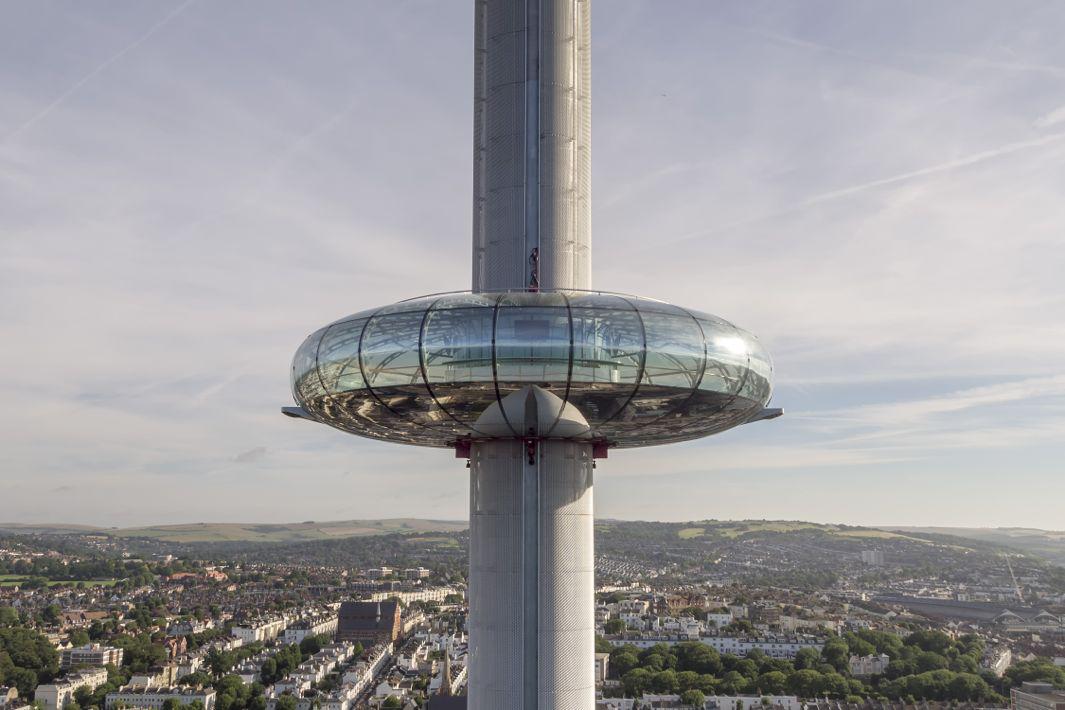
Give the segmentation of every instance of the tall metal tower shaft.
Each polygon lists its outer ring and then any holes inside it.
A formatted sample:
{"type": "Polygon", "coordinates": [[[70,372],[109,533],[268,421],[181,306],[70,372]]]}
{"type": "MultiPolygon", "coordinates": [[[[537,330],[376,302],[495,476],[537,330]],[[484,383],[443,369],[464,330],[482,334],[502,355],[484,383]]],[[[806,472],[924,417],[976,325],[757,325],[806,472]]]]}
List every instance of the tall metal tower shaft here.
{"type": "Polygon", "coordinates": [[[590,147],[591,123],[590,0],[475,0],[475,51],[473,291],[520,289],[530,285],[530,260],[537,252],[540,288],[560,288],[587,289],[591,287],[590,147]]]}
{"type": "MultiPolygon", "coordinates": [[[[470,642],[468,707],[472,710],[590,710],[594,709],[594,588],[592,444],[538,438],[542,416],[531,396],[524,412],[524,439],[475,442],[470,449],[470,642]]],[[[590,289],[590,0],[475,0],[476,20],[473,251],[473,290],[478,291],[518,289],[590,289]]]]}

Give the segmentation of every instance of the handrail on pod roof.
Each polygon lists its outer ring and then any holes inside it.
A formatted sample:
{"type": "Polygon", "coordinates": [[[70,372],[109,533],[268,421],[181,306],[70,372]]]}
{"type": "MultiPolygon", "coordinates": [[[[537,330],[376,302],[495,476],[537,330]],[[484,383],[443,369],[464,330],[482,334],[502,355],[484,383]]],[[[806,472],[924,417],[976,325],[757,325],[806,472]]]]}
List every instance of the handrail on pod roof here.
{"type": "Polygon", "coordinates": [[[464,294],[477,295],[481,294],[538,293],[585,293],[602,295],[628,297],[661,303],[668,305],[675,305],[662,300],[631,293],[615,291],[607,291],[599,289],[555,288],[538,288],[534,290],[527,288],[508,288],[479,291],[475,291],[471,289],[439,292],[420,295],[398,301],[395,303],[402,303],[420,299],[464,294]]]}
{"type": "MultiPolygon", "coordinates": [[[[559,288],[548,288],[532,290],[525,288],[508,288],[479,291],[475,291],[471,289],[446,291],[419,295],[399,300],[389,304],[362,310],[342,316],[326,324],[323,329],[346,322],[354,316],[373,318],[386,308],[400,304],[426,299],[439,299],[453,295],[489,295],[555,293],[563,295],[568,294],[590,294],[637,299],[635,300],[662,304],[680,309],[694,316],[690,309],[664,300],[632,293],[597,289],[559,288]]],[[[742,328],[730,320],[717,315],[699,311],[700,314],[708,315],[744,332],[757,340],[757,336],[742,328]]],[[[630,303],[634,310],[639,311],[638,303],[630,303]]],[[[435,308],[435,302],[427,305],[426,310],[435,308]]]]}

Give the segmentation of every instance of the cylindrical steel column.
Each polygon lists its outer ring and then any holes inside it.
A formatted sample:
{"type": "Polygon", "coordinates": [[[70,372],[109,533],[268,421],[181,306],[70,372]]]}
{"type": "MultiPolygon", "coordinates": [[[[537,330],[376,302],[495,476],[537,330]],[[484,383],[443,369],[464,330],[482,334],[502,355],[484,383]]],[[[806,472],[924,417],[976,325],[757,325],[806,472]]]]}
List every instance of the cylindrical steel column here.
{"type": "MultiPolygon", "coordinates": [[[[475,76],[473,290],[591,289],[590,154],[590,0],[475,0],[475,76]]],[[[592,498],[592,446],[587,443],[540,440],[533,431],[528,441],[518,439],[473,443],[471,450],[470,638],[469,710],[592,710],[594,706],[594,563],[592,498]]]]}
{"type": "Polygon", "coordinates": [[[473,213],[473,291],[500,290],[529,287],[536,269],[540,288],[591,288],[590,144],[591,128],[590,0],[475,0],[474,208],[473,213]]]}
{"type": "Polygon", "coordinates": [[[594,611],[593,480],[591,446],[583,443],[555,441],[534,443],[532,450],[521,440],[475,443],[471,453],[470,641],[468,707],[472,710],[589,710],[594,707],[594,611]]]}

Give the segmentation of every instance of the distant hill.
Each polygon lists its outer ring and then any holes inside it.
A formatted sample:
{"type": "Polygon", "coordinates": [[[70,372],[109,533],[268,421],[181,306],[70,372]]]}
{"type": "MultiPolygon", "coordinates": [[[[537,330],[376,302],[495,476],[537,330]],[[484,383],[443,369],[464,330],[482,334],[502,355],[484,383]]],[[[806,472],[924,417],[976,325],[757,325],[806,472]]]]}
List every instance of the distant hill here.
{"type": "MultiPolygon", "coordinates": [[[[813,523],[800,521],[744,520],[737,521],[713,520],[672,523],[597,519],[597,533],[608,538],[619,537],[630,540],[679,540],[683,542],[710,542],[714,540],[740,540],[756,536],[782,534],[805,538],[813,536],[871,544],[899,541],[927,544],[935,542],[963,547],[986,546],[1002,549],[1014,549],[1065,566],[1065,533],[1025,528],[974,528],[885,526],[878,528],[813,523]]],[[[214,543],[296,543],[406,533],[459,533],[468,529],[468,521],[396,518],[335,521],[308,521],[293,523],[201,523],[120,528],[108,528],[88,525],[0,523],[0,533],[74,535],[93,535],[181,544],[214,543]]]]}
{"type": "Polygon", "coordinates": [[[907,533],[956,536],[1011,548],[1038,556],[1061,565],[1065,565],[1065,531],[1051,531],[1029,528],[974,528],[952,527],[923,527],[885,526],[886,529],[907,533]]]}
{"type": "Polygon", "coordinates": [[[429,520],[410,518],[360,520],[266,524],[258,523],[202,523],[124,528],[106,528],[91,526],[56,524],[0,524],[0,532],[31,534],[96,534],[110,537],[152,539],[164,542],[189,543],[216,542],[293,542],[400,533],[455,532],[464,530],[469,526],[466,521],[429,520]]]}

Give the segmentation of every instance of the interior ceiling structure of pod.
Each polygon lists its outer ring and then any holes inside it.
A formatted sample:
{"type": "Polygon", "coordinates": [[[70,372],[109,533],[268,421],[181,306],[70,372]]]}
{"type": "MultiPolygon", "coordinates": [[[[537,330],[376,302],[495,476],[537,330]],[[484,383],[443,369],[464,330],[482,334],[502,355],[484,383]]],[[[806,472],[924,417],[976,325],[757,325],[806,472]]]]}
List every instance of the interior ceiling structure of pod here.
{"type": "MultiPolygon", "coordinates": [[[[462,441],[529,436],[518,424],[509,425],[509,431],[477,424],[490,407],[503,411],[502,403],[510,394],[536,389],[588,424],[581,436],[619,447],[649,446],[707,436],[747,422],[779,415],[779,410],[765,409],[772,395],[772,361],[754,336],[718,317],[646,298],[595,291],[509,291],[486,293],[459,292],[417,297],[341,319],[309,336],[297,352],[292,364],[292,388],[298,407],[285,412],[375,439],[443,448],[462,441]]],[[[538,426],[537,437],[569,439],[573,434],[572,417],[557,416],[552,425],[538,426]]]]}

